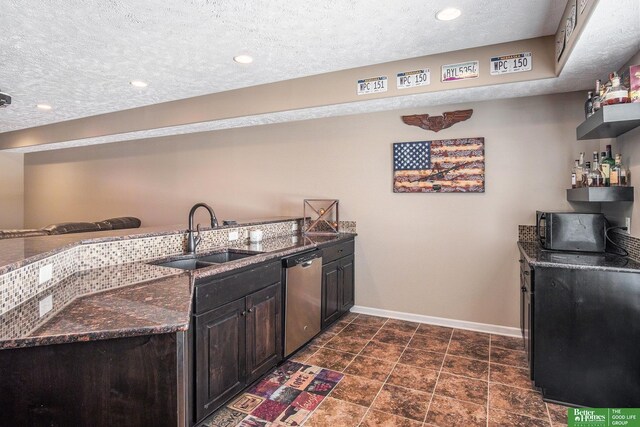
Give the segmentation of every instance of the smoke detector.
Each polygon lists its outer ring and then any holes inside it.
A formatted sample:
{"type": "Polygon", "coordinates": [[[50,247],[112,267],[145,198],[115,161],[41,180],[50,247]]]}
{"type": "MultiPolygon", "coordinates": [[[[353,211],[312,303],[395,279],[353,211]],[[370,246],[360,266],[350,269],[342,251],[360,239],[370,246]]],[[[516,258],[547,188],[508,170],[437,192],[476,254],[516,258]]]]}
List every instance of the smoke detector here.
{"type": "Polygon", "coordinates": [[[0,108],[2,108],[6,107],[11,104],[11,99],[12,99],[10,95],[6,93],[4,93],[0,91],[0,108]]]}

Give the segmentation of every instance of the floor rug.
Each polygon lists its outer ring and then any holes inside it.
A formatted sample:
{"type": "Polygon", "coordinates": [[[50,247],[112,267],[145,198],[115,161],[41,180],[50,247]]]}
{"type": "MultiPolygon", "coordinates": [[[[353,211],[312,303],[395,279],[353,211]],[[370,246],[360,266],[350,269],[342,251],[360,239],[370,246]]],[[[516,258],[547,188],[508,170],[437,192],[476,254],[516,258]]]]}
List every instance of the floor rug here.
{"type": "Polygon", "coordinates": [[[299,426],[303,424],[313,411],[332,390],[343,377],[341,373],[311,365],[296,362],[288,361],[257,383],[252,386],[205,422],[204,425],[215,427],[260,427],[299,426]]]}

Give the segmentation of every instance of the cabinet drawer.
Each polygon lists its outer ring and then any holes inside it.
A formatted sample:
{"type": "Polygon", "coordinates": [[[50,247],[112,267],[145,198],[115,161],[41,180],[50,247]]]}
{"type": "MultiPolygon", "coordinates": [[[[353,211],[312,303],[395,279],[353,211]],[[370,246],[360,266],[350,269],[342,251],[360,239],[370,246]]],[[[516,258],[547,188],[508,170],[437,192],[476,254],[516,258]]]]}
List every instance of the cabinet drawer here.
{"type": "Polygon", "coordinates": [[[280,260],[229,276],[218,279],[213,279],[207,282],[196,285],[195,294],[195,313],[200,313],[246,296],[251,293],[274,283],[280,282],[281,276],[281,267],[280,260]]]}
{"type": "Polygon", "coordinates": [[[322,249],[323,253],[323,264],[326,264],[335,260],[354,253],[354,239],[346,242],[333,245],[322,249]]]}

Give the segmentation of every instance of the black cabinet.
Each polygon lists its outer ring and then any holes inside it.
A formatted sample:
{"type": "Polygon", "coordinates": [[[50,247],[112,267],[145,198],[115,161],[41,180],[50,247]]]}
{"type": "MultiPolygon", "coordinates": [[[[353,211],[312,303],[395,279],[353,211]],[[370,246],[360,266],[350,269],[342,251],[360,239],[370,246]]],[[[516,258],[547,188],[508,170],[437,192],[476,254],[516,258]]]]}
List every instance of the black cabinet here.
{"type": "Polygon", "coordinates": [[[639,407],[640,401],[640,273],[631,271],[598,270],[581,265],[577,268],[566,267],[530,266],[523,257],[520,264],[521,310],[521,328],[525,342],[532,381],[541,391],[544,399],[577,406],[596,407],[639,407]]]}
{"type": "Polygon", "coordinates": [[[337,320],[353,306],[355,294],[354,289],[354,241],[350,240],[346,242],[337,244],[323,248],[322,294],[321,324],[323,329],[327,327],[337,320]]]}
{"type": "Polygon", "coordinates": [[[534,369],[533,358],[534,354],[533,349],[532,331],[533,325],[533,320],[532,301],[534,297],[533,290],[533,270],[524,258],[519,259],[520,265],[520,325],[530,369],[530,379],[534,378],[533,367],[534,369]]]}
{"type": "Polygon", "coordinates": [[[199,421],[217,409],[252,382],[272,368],[282,359],[282,294],[280,280],[280,261],[221,277],[217,277],[196,284],[195,314],[194,318],[195,358],[194,376],[195,392],[195,421],[199,421]],[[229,302],[229,298],[237,298],[229,302]]]}
{"type": "Polygon", "coordinates": [[[543,396],[547,399],[586,407],[640,407],[640,307],[640,275],[636,272],[609,271],[582,269],[535,267],[535,300],[532,304],[535,324],[532,337],[535,344],[533,364],[536,385],[542,388],[543,396]]]}

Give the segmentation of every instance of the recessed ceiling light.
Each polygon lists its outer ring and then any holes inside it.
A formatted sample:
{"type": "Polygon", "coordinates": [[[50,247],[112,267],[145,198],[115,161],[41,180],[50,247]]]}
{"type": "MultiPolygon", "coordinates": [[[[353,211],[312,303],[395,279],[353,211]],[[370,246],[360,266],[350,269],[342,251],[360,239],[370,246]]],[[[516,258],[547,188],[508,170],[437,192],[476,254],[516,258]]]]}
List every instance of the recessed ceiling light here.
{"type": "Polygon", "coordinates": [[[47,104],[37,104],[37,106],[36,107],[41,110],[51,110],[52,108],[52,106],[47,104]]]}
{"type": "Polygon", "coordinates": [[[139,88],[143,88],[148,86],[148,83],[141,80],[133,80],[129,83],[133,86],[139,88]]]}
{"type": "Polygon", "coordinates": [[[244,64],[248,64],[253,62],[253,58],[251,56],[247,55],[238,55],[233,58],[234,61],[238,63],[244,64]]]}
{"type": "Polygon", "coordinates": [[[436,18],[439,20],[443,21],[447,21],[452,20],[457,18],[461,15],[461,11],[459,9],[450,7],[452,8],[447,8],[443,9],[436,13],[436,18]]]}

